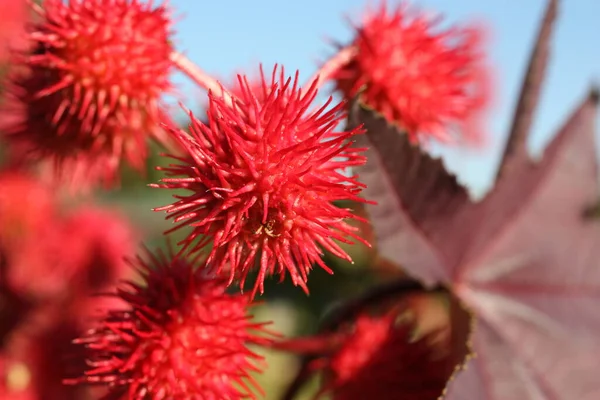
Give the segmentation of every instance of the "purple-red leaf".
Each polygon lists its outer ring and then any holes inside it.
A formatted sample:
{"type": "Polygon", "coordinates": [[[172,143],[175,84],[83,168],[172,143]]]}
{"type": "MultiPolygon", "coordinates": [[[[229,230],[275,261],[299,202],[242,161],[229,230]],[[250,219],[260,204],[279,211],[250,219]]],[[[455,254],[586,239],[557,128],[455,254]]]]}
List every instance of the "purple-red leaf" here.
{"type": "MultiPolygon", "coordinates": [[[[450,266],[454,290],[457,296],[470,306],[481,321],[475,330],[474,349],[483,371],[492,368],[499,368],[486,387],[488,399],[595,399],[600,398],[600,381],[596,378],[600,363],[600,312],[600,221],[584,217],[584,210],[596,201],[598,194],[597,167],[594,140],[597,93],[592,93],[579,107],[549,147],[541,163],[513,177],[511,191],[515,197],[524,192],[520,209],[499,231],[485,233],[486,241],[481,241],[469,251],[469,256],[459,265],[450,266]],[[499,360],[503,355],[511,355],[505,364],[499,360]],[[529,184],[525,189],[521,179],[529,184]]],[[[492,195],[487,202],[490,212],[503,204],[492,195]]],[[[472,385],[459,383],[470,379],[467,375],[457,377],[456,388],[472,385]]],[[[462,399],[460,394],[454,395],[451,388],[449,399],[462,399]]],[[[483,216],[482,225],[487,225],[483,216]]]]}
{"type": "Polygon", "coordinates": [[[367,164],[357,170],[361,181],[368,185],[362,193],[366,198],[378,202],[376,206],[366,205],[373,224],[379,252],[382,257],[402,266],[410,273],[428,285],[449,280],[442,265],[448,258],[457,263],[462,252],[456,245],[456,240],[449,244],[448,236],[454,232],[469,233],[459,229],[464,223],[463,211],[469,213],[471,202],[467,192],[457,181],[454,176],[449,176],[440,159],[435,159],[410,142],[408,136],[400,133],[396,127],[388,124],[384,117],[354,101],[350,112],[349,125],[353,127],[364,124],[368,134],[356,136],[356,147],[367,147],[367,164]]]}
{"type": "Polygon", "coordinates": [[[598,93],[594,91],[580,104],[547,148],[541,161],[535,164],[527,154],[525,143],[538,100],[547,59],[549,38],[558,2],[550,0],[521,94],[499,176],[493,190],[480,202],[470,202],[466,192],[444,168],[442,164],[408,142],[406,136],[373,112],[354,103],[349,120],[350,127],[363,123],[367,132],[360,146],[369,148],[367,165],[356,171],[368,188],[363,194],[380,205],[368,207],[381,254],[428,284],[445,283],[477,317],[472,344],[476,357],[448,384],[447,399],[591,400],[600,398],[600,312],[600,221],[594,215],[600,207],[594,139],[598,93]]]}
{"type": "Polygon", "coordinates": [[[594,125],[598,95],[594,91],[581,104],[548,147],[541,162],[535,165],[527,158],[515,158],[511,168],[486,198],[477,204],[469,202],[465,192],[437,161],[408,144],[405,137],[368,110],[356,106],[351,121],[364,122],[370,146],[369,163],[359,174],[370,187],[366,194],[381,206],[370,206],[370,213],[381,251],[414,275],[428,282],[444,282],[450,284],[455,294],[474,311],[479,320],[472,343],[477,357],[450,385],[448,398],[455,400],[470,398],[495,400],[512,399],[600,399],[600,381],[596,377],[600,362],[600,315],[597,311],[600,300],[600,221],[585,216],[585,210],[597,202],[598,188],[594,139],[594,125]]]}

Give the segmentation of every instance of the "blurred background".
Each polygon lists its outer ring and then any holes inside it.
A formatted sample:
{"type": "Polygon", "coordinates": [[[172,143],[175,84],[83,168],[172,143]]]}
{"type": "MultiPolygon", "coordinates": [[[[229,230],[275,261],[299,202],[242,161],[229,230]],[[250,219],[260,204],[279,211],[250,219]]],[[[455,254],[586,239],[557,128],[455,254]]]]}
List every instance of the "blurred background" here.
{"type": "MultiPolygon", "coordinates": [[[[191,0],[170,0],[176,19],[175,46],[203,69],[227,83],[239,72],[255,75],[260,62],[269,70],[276,63],[283,64],[290,75],[299,68],[301,80],[307,80],[316,70],[318,65],[334,53],[333,43],[348,43],[354,35],[349,21],[359,22],[365,6],[378,2],[361,0],[305,0],[301,2],[224,0],[207,2],[191,0]]],[[[538,28],[545,0],[490,2],[471,0],[424,0],[412,2],[420,7],[443,14],[447,25],[474,21],[487,27],[489,34],[488,53],[494,76],[494,101],[487,126],[485,147],[477,150],[434,146],[431,151],[443,156],[448,166],[471,191],[474,196],[481,197],[490,187],[504,143],[529,53],[538,28]]],[[[547,81],[529,145],[534,155],[538,155],[572,108],[586,93],[591,82],[600,83],[600,25],[597,20],[600,15],[600,2],[593,0],[570,0],[562,2],[555,32],[547,81]]],[[[310,297],[288,283],[268,282],[263,304],[256,309],[259,320],[273,320],[277,331],[292,336],[313,333],[323,312],[336,302],[359,293],[378,281],[383,281],[401,272],[376,257],[376,250],[357,244],[345,248],[355,261],[352,265],[331,257],[325,261],[336,273],[333,277],[317,268],[310,277],[310,297]]],[[[121,210],[144,236],[144,241],[150,248],[164,245],[163,232],[172,225],[164,220],[164,213],[151,212],[151,208],[171,203],[171,192],[148,188],[146,184],[159,181],[161,175],[153,167],[168,163],[155,149],[143,178],[130,171],[123,171],[122,189],[96,195],[94,202],[121,210]]],[[[276,399],[296,372],[297,361],[293,356],[268,351],[268,371],[258,378],[267,392],[267,399],[276,399]]],[[[200,114],[207,94],[193,85],[183,76],[175,74],[175,81],[182,98],[167,99],[183,126],[186,122],[176,103],[181,100],[186,106],[200,114]]],[[[65,208],[84,200],[65,198],[65,208]]],[[[361,226],[367,239],[372,236],[369,227],[361,226]]],[[[314,386],[307,389],[304,397],[309,398],[314,386]]],[[[324,98],[330,93],[325,89],[320,97],[324,98]]],[[[181,238],[185,231],[180,231],[174,239],[181,238]]],[[[344,204],[359,209],[358,205],[344,204]]]]}

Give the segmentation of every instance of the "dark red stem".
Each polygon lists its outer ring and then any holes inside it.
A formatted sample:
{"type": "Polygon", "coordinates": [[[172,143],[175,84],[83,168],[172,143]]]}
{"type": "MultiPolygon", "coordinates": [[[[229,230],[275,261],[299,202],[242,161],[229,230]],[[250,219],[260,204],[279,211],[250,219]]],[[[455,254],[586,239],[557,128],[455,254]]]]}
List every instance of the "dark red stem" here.
{"type": "Polygon", "coordinates": [[[326,333],[328,334],[289,339],[273,342],[270,347],[277,350],[292,352],[304,355],[320,355],[329,353],[334,349],[341,340],[343,335],[336,333],[326,333]]]}

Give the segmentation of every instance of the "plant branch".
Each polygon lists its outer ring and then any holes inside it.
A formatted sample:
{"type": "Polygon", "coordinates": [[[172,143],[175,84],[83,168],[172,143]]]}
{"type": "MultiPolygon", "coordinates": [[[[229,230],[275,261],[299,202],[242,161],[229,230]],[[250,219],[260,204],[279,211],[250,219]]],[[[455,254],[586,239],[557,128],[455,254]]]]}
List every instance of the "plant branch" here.
{"type": "Polygon", "coordinates": [[[340,49],[333,57],[326,61],[312,77],[308,81],[308,85],[312,85],[317,80],[316,87],[319,88],[327,81],[356,55],[356,49],[352,46],[351,46],[340,49]]]}
{"type": "Polygon", "coordinates": [[[305,355],[320,355],[329,353],[342,339],[343,335],[336,333],[328,333],[323,335],[317,335],[313,336],[288,339],[274,342],[268,346],[271,348],[277,350],[292,352],[305,355]]]}
{"type": "Polygon", "coordinates": [[[383,301],[395,296],[404,296],[419,293],[444,292],[448,290],[442,286],[435,287],[431,289],[427,289],[419,282],[410,278],[402,277],[402,278],[376,286],[360,296],[350,300],[334,308],[325,315],[320,326],[320,332],[325,332],[334,330],[341,324],[356,317],[364,309],[372,305],[383,301]]]}
{"type": "Polygon", "coordinates": [[[304,384],[305,381],[309,378],[311,374],[310,365],[309,363],[311,359],[306,357],[301,364],[301,366],[293,381],[290,384],[285,392],[281,398],[281,400],[293,400],[296,396],[304,384]]]}
{"type": "Polygon", "coordinates": [[[223,96],[223,97],[227,103],[232,104],[233,102],[231,95],[225,90],[221,84],[184,55],[175,51],[171,53],[170,58],[174,65],[182,72],[198,85],[213,94],[223,96]]]}

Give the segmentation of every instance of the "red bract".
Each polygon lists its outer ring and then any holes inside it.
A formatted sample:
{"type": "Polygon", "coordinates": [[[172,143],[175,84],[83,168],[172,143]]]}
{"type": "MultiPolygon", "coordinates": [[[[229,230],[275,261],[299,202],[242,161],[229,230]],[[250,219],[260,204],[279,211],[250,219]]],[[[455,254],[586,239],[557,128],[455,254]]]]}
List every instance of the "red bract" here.
{"type": "Polygon", "coordinates": [[[89,368],[83,377],[66,382],[104,384],[111,388],[107,398],[150,399],[178,399],[201,398],[205,399],[252,398],[259,387],[249,374],[257,370],[260,357],[247,348],[248,344],[267,344],[270,340],[260,334],[267,332],[263,324],[253,323],[247,313],[251,298],[243,294],[231,295],[225,293],[225,282],[208,277],[195,270],[195,262],[158,253],[148,254],[147,261],[139,257],[134,266],[142,271],[145,285],[131,282],[117,294],[130,305],[128,310],[108,312],[97,329],[78,341],[87,347],[89,368]]]}
{"type": "Polygon", "coordinates": [[[370,12],[365,18],[351,46],[355,48],[355,55],[349,63],[339,70],[335,76],[337,88],[348,99],[360,94],[362,101],[384,115],[388,121],[398,124],[407,132],[413,141],[419,138],[430,137],[446,140],[458,135],[467,139],[481,138],[480,126],[481,113],[488,100],[488,73],[483,63],[482,32],[474,27],[439,29],[440,18],[433,18],[408,9],[406,2],[393,11],[389,11],[384,1],[378,11],[370,12]]]}
{"type": "Polygon", "coordinates": [[[170,21],[167,8],[163,6],[153,8],[151,4],[143,4],[136,0],[50,0],[44,2],[44,9],[34,6],[41,19],[31,30],[29,37],[33,44],[33,52],[23,57],[22,64],[27,67],[26,71],[13,78],[12,99],[5,110],[22,115],[21,121],[7,128],[8,136],[14,147],[12,157],[48,161],[58,175],[80,184],[91,185],[90,178],[109,184],[115,180],[122,159],[137,169],[142,169],[147,156],[146,139],[152,137],[163,140],[164,133],[158,122],[166,118],[160,106],[160,97],[171,89],[169,74],[172,64],[169,59],[172,48],[170,41],[170,21]]]}
{"type": "Polygon", "coordinates": [[[341,118],[342,103],[327,110],[331,100],[317,110],[308,111],[317,93],[315,84],[303,92],[298,86],[298,73],[293,81],[281,75],[278,81],[275,67],[271,84],[261,75],[263,94],[252,91],[247,79],[240,77],[240,97],[232,104],[221,97],[210,95],[207,126],[191,116],[190,134],[180,130],[171,130],[172,134],[186,150],[187,157],[173,157],[180,162],[161,169],[174,178],[163,179],[156,187],[192,191],[188,196],[178,195],[174,204],[154,209],[168,212],[175,221],[193,227],[192,233],[184,240],[185,246],[193,252],[203,248],[213,241],[208,265],[219,273],[229,268],[230,284],[236,278],[241,278],[241,288],[258,257],[260,265],[252,293],[262,292],[265,276],[277,274],[283,279],[288,271],[295,285],[299,285],[306,291],[307,276],[314,262],[331,272],[321,259],[320,245],[340,258],[351,260],[334,240],[348,242],[348,235],[362,241],[354,232],[358,229],[344,221],[355,217],[350,210],[336,207],[332,202],[344,199],[364,201],[357,196],[363,186],[353,177],[344,176],[342,169],[365,163],[365,158],[359,154],[363,149],[351,149],[349,141],[360,129],[345,132],[333,131],[341,118]]]}
{"type": "Polygon", "coordinates": [[[426,336],[416,340],[412,339],[413,324],[402,322],[396,322],[396,312],[382,317],[372,317],[364,315],[358,318],[352,331],[338,351],[327,361],[326,380],[322,392],[331,391],[335,400],[373,398],[377,399],[430,400],[438,399],[445,387],[449,374],[447,358],[430,345],[431,337],[426,336]]]}

